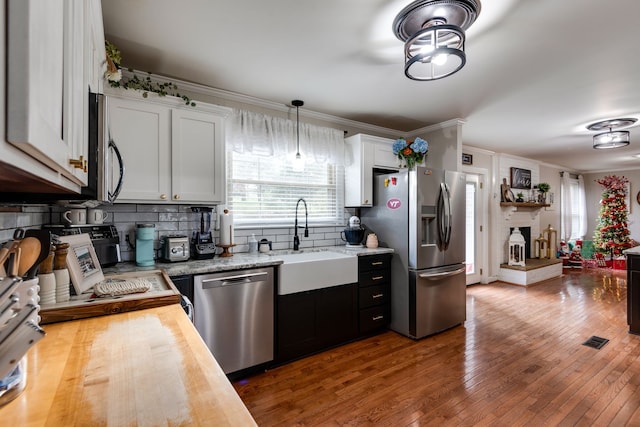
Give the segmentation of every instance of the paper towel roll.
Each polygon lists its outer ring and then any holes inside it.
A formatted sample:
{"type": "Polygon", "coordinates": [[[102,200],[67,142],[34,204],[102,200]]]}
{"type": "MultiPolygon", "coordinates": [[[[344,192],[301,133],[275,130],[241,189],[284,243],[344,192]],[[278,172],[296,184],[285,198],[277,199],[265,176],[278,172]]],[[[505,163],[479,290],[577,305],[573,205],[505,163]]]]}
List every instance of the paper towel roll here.
{"type": "Polygon", "coordinates": [[[229,210],[225,209],[221,215],[220,213],[220,245],[232,245],[235,239],[233,229],[233,217],[229,210]]]}

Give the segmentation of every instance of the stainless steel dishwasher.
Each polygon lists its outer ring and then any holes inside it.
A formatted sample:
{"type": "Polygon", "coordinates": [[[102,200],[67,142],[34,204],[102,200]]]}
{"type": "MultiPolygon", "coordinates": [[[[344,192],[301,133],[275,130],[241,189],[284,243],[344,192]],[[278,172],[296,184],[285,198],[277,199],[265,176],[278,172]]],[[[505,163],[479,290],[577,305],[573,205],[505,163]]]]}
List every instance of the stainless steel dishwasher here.
{"type": "Polygon", "coordinates": [[[273,268],[260,268],[194,276],[194,321],[196,328],[225,373],[230,373],[271,361],[274,356],[274,289],[273,268]]]}

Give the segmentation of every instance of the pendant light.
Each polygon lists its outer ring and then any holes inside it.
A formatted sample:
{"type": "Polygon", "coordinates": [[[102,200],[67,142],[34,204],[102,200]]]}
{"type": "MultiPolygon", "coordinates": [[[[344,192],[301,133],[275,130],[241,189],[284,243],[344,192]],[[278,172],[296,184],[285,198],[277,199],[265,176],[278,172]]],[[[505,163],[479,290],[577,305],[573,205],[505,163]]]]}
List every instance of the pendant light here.
{"type": "Polygon", "coordinates": [[[402,9],[396,17],[393,23],[393,30],[397,38],[405,43],[405,75],[412,80],[425,81],[441,79],[459,71],[466,64],[466,56],[464,51],[465,37],[465,30],[475,21],[480,12],[481,5],[479,0],[417,0],[402,9]]]}
{"type": "Polygon", "coordinates": [[[617,118],[593,123],[587,126],[587,129],[593,131],[599,131],[608,129],[608,131],[597,134],[593,136],[593,149],[606,149],[622,147],[629,145],[630,141],[630,131],[612,130],[633,125],[638,120],[634,118],[617,118]]]}
{"type": "Polygon", "coordinates": [[[292,103],[291,104],[296,107],[296,122],[297,126],[296,129],[297,145],[297,149],[295,157],[296,161],[301,161],[302,159],[300,152],[300,142],[299,121],[299,107],[303,106],[304,102],[301,100],[294,100],[290,102],[292,103]]]}

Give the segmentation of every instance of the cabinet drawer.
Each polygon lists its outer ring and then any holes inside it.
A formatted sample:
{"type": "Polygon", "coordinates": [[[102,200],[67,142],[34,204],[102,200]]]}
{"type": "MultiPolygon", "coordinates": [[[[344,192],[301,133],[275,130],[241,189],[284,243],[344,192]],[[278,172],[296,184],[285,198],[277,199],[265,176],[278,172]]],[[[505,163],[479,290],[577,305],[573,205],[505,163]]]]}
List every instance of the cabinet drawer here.
{"type": "Polygon", "coordinates": [[[360,313],[360,333],[363,334],[387,326],[390,320],[390,310],[388,305],[384,305],[361,310],[360,313]]]}
{"type": "Polygon", "coordinates": [[[390,300],[390,288],[388,284],[380,285],[366,287],[359,290],[359,307],[364,308],[371,307],[376,305],[387,304],[390,300]]]}
{"type": "Polygon", "coordinates": [[[386,269],[390,268],[391,262],[391,254],[383,254],[379,255],[362,256],[358,257],[358,267],[360,272],[382,269],[386,269]]]}
{"type": "Polygon", "coordinates": [[[363,287],[388,283],[390,282],[390,270],[382,270],[378,271],[374,271],[361,273],[359,276],[359,281],[360,287],[363,287]]]}

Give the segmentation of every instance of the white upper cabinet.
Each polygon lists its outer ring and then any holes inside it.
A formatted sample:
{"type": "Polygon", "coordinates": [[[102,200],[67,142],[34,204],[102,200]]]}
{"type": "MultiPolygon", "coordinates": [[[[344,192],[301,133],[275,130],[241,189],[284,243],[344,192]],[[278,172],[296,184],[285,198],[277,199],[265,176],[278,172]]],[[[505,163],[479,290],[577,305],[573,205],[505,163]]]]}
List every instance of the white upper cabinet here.
{"type": "MultiPolygon", "coordinates": [[[[106,103],[107,118],[106,119],[108,136],[115,142],[122,156],[125,169],[122,189],[116,202],[133,202],[137,201],[156,202],[166,201],[170,198],[171,186],[170,139],[170,110],[167,106],[145,101],[141,98],[137,99],[122,98],[115,96],[107,96],[106,103]]],[[[109,176],[119,176],[114,170],[109,176]]]]}
{"type": "Polygon", "coordinates": [[[77,192],[87,183],[87,168],[88,142],[87,133],[89,80],[96,79],[86,67],[87,46],[91,44],[86,34],[96,34],[102,30],[100,0],[92,0],[89,4],[83,0],[8,0],[7,5],[7,115],[6,130],[7,140],[0,143],[0,158],[12,166],[53,185],[77,192]],[[87,13],[90,7],[100,13],[87,13]]]}
{"type": "Polygon", "coordinates": [[[159,203],[214,204],[223,202],[225,197],[224,121],[230,110],[226,108],[198,102],[196,107],[186,106],[181,99],[169,96],[163,98],[151,93],[144,99],[139,91],[107,89],[107,129],[122,154],[125,170],[123,188],[116,202],[129,203],[159,203]]]}
{"type": "Polygon", "coordinates": [[[224,149],[223,138],[224,118],[211,112],[195,111],[189,107],[180,109],[173,109],[171,113],[172,134],[172,196],[174,200],[201,202],[223,202],[225,198],[224,149]]]}
{"type": "Polygon", "coordinates": [[[345,139],[345,207],[371,207],[373,203],[373,169],[378,168],[388,170],[398,170],[400,161],[393,155],[392,148],[394,140],[385,138],[361,134],[357,134],[345,139]]]}

